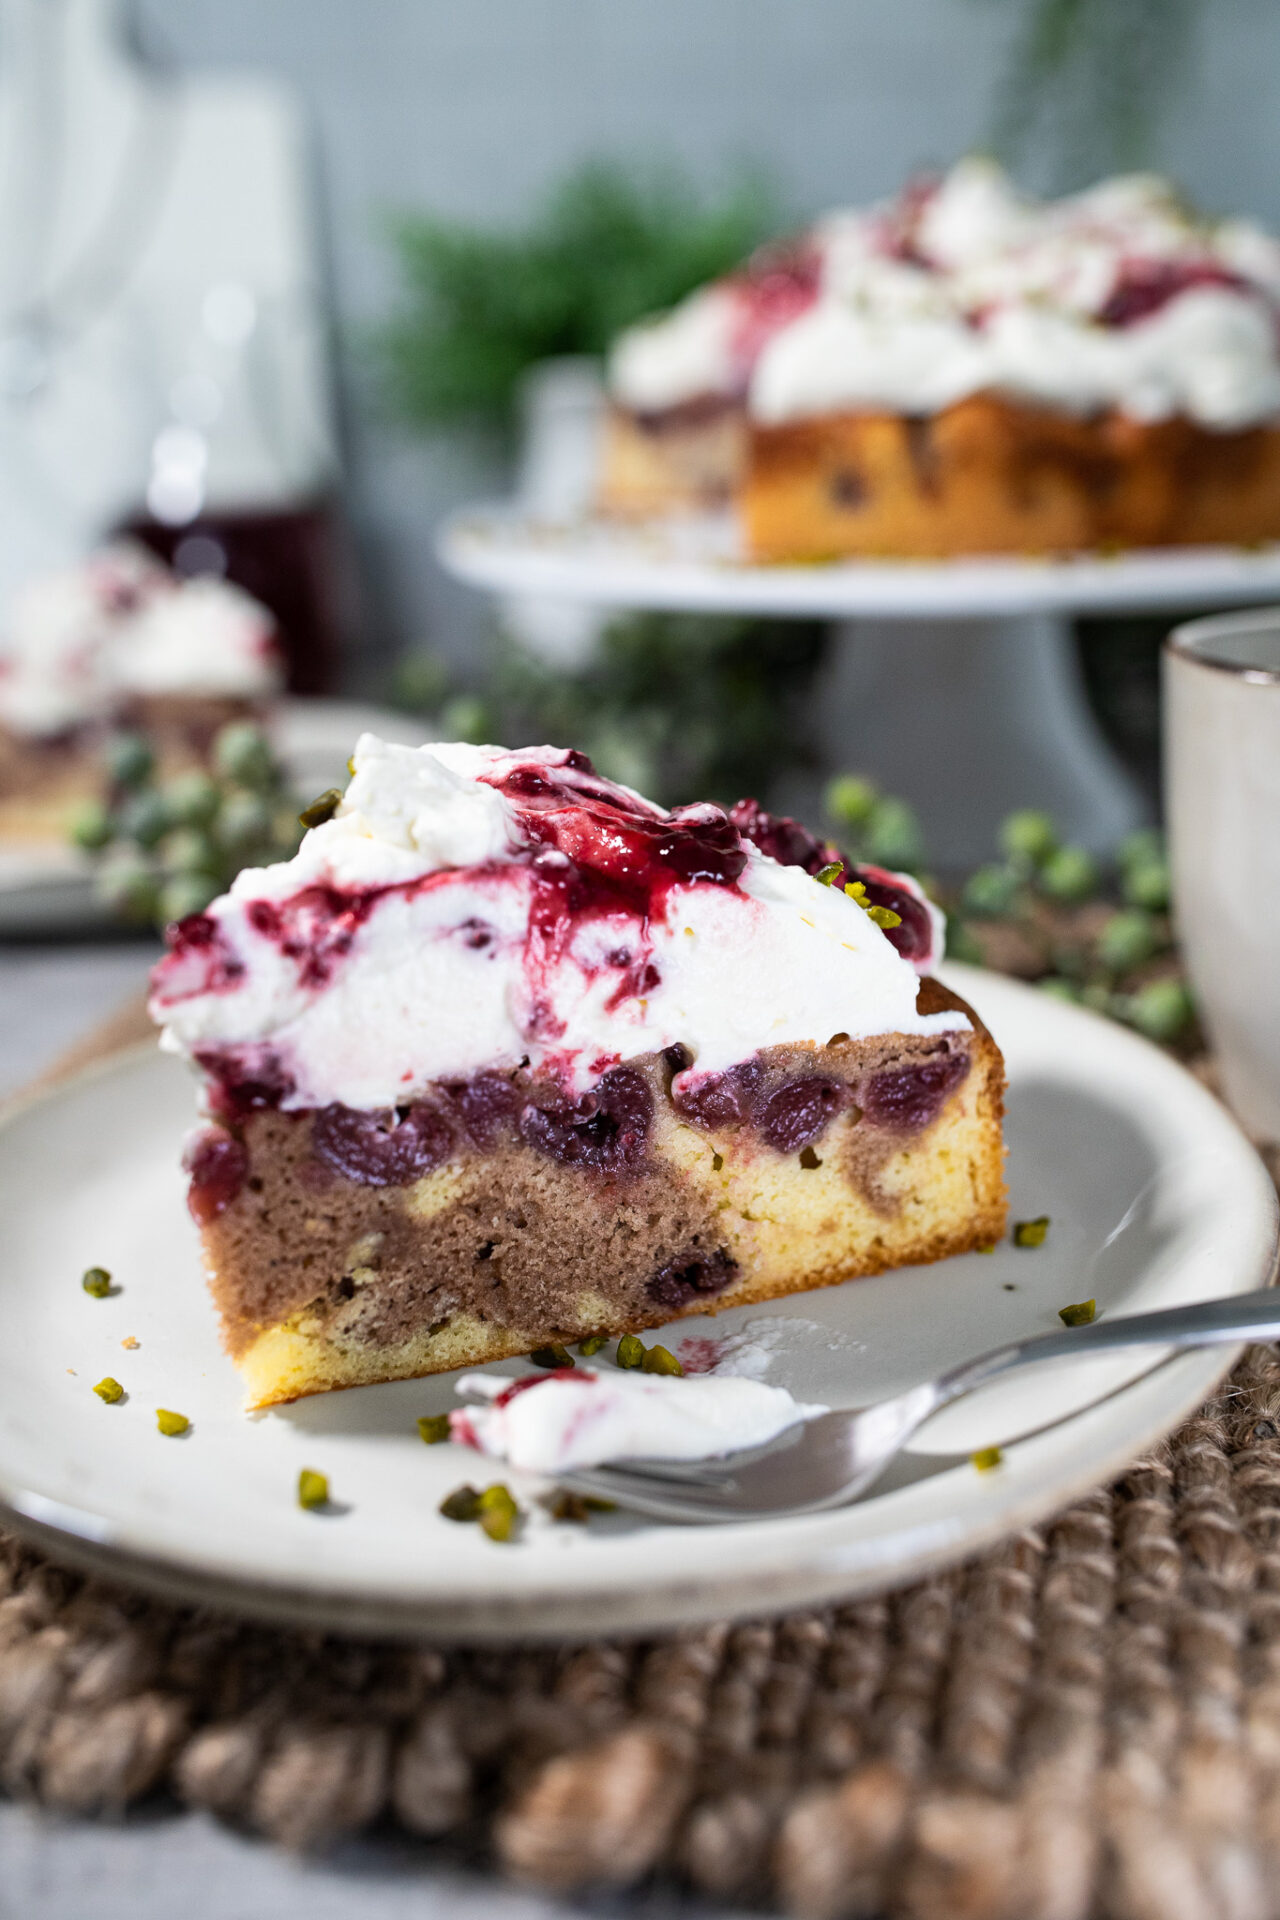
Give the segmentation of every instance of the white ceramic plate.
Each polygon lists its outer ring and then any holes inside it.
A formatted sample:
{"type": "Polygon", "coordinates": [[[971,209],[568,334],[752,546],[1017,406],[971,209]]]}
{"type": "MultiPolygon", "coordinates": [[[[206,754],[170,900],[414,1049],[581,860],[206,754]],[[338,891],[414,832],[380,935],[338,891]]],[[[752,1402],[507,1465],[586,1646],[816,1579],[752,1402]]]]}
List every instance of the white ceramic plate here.
{"type": "MultiPolygon", "coordinates": [[[[94,898],[90,858],[68,844],[37,842],[0,846],[0,935],[62,934],[111,924],[110,917],[94,898]]],[[[346,781],[346,761],[360,732],[370,730],[397,742],[418,746],[430,737],[428,727],[405,714],[352,702],[314,698],[287,698],[279,702],[272,717],[272,730],[280,756],[297,791],[309,794],[346,781]]]]}
{"type": "Polygon", "coordinates": [[[804,616],[966,618],[1076,611],[1116,612],[1194,604],[1230,606],[1274,598],[1280,591],[1280,544],[1253,551],[1226,547],[1134,551],[1112,558],[1084,557],[1060,559],[978,557],[939,561],[864,561],[805,566],[747,564],[736,527],[727,514],[629,526],[588,520],[560,524],[500,503],[475,505],[449,517],[438,534],[437,551],[446,569],[473,585],[503,594],[544,595],[617,606],[804,616]]]}
{"type": "MultiPolygon", "coordinates": [[[[1045,1515],[1112,1473],[1195,1407],[1232,1359],[1224,1349],[1163,1360],[1128,1355],[1026,1374],[940,1418],[878,1493],[852,1508],[816,1517],[704,1529],[655,1527],[617,1514],[583,1527],[545,1523],[505,1547],[436,1514],[441,1497],[464,1481],[504,1475],[463,1448],[421,1445],[414,1417],[455,1405],[451,1375],[321,1397],[250,1419],[242,1413],[237,1377],[220,1352],[176,1163],[192,1113],[192,1084],[173,1062],[145,1049],[14,1113],[0,1131],[0,1325],[0,1512],[70,1556],[181,1595],[331,1627],[481,1639],[629,1632],[816,1603],[907,1580],[1045,1515]],[[302,1466],[327,1473],[340,1513],[306,1513],[294,1503],[302,1466]],[[1002,1467],[979,1475],[967,1453],[1063,1415],[1064,1423],[1008,1445],[1002,1467]],[[79,1274],[90,1263],[108,1266],[122,1290],[104,1301],[83,1294],[79,1274]],[[158,1405],[187,1414],[193,1430],[176,1441],[156,1431],[158,1405]],[[106,1373],[125,1384],[127,1400],[105,1406],[90,1389],[106,1373]]],[[[1159,1051],[1117,1027],[999,977],[956,967],[952,982],[978,1006],[1005,1050],[1011,1077],[1008,1128],[1013,1217],[1052,1216],[1044,1248],[967,1257],[681,1325],[672,1342],[772,1318],[781,1337],[771,1376],[808,1401],[860,1404],[1019,1333],[1057,1327],[1058,1307],[1095,1295],[1103,1312],[1146,1309],[1257,1288],[1270,1276],[1276,1198],[1259,1161],[1214,1099],[1159,1051]]]]}

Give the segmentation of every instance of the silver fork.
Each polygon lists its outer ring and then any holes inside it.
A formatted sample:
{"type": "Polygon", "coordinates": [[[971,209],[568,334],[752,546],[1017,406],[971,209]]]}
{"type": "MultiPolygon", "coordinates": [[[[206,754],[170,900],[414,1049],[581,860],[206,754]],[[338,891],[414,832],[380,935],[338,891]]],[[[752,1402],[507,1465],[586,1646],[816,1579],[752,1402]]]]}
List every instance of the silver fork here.
{"type": "Polygon", "coordinates": [[[789,1429],[766,1446],[690,1463],[639,1459],[558,1474],[558,1485],[669,1522],[702,1523],[810,1513],[850,1503],[872,1483],[927,1418],[966,1393],[1022,1365],[1146,1345],[1176,1350],[1280,1337],[1280,1289],[1094,1323],[1009,1342],[887,1400],[860,1409],[832,1411],[789,1429]]]}

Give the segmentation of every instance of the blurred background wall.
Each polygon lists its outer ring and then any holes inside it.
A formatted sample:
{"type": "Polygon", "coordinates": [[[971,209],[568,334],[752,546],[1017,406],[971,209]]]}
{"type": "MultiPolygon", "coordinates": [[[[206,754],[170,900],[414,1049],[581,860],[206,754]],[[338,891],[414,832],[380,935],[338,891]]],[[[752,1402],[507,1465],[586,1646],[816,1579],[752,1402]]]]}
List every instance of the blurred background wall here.
{"type": "MultiPolygon", "coordinates": [[[[183,69],[263,68],[294,86],[312,120],[332,288],[352,516],[361,553],[365,646],[379,655],[421,639],[464,660],[487,617],[477,597],[447,583],[430,558],[430,527],[447,506],[500,485],[500,466],[465,436],[422,442],[381,417],[369,372],[368,333],[394,299],[394,261],[385,241],[385,216],[409,205],[496,224],[519,220],[566,169],[588,156],[672,157],[712,188],[741,160],[761,161],[794,212],[892,191],[912,167],[945,162],[982,141],[993,115],[991,74],[999,67],[1011,18],[999,0],[617,0],[304,0],[138,0],[139,34],[183,69]]],[[[1165,116],[1156,158],[1200,204],[1280,222],[1280,9],[1273,0],[1208,0],[1183,96],[1165,116]]]]}

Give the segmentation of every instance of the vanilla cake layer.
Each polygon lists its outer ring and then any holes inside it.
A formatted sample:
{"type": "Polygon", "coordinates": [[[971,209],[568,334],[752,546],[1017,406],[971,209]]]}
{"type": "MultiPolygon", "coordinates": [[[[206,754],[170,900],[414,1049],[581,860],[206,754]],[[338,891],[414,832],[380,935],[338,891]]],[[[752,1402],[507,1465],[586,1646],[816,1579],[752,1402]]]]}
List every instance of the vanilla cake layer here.
{"type": "Polygon", "coordinates": [[[921,1011],[961,1010],[973,1024],[943,1036],[901,1035],[772,1050],[759,1058],[752,1119],[736,1125],[698,1123],[672,1096],[673,1063],[657,1055],[623,1069],[644,1081],[650,1114],[643,1151],[609,1171],[552,1158],[521,1117],[519,1101],[545,1098],[516,1075],[512,1111],[482,1149],[465,1142],[423,1177],[399,1186],[369,1184],[338,1168],[323,1115],[252,1112],[235,1131],[244,1150],[235,1192],[201,1228],[206,1262],[227,1345],[258,1408],[323,1390],[464,1367],[597,1333],[616,1335],[990,1245],[1003,1233],[1002,1057],[965,1004],[929,979],[920,988],[921,1011]]]}

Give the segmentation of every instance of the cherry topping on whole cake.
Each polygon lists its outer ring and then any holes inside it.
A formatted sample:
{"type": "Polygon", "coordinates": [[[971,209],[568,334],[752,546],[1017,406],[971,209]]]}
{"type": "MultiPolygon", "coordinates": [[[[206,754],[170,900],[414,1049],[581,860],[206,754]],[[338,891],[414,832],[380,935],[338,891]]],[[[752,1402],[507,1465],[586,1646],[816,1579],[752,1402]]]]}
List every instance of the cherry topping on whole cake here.
{"type": "Polygon", "coordinates": [[[201,1131],[192,1142],[183,1159],[189,1176],[188,1207],[198,1225],[207,1226],[231,1204],[241,1191],[248,1171],[249,1157],[244,1144],[222,1128],[210,1127],[201,1131]]]}
{"type": "Polygon", "coordinates": [[[402,1112],[364,1112],[334,1104],[315,1113],[311,1143],[317,1156],[335,1171],[360,1184],[375,1186],[407,1186],[447,1160],[454,1148],[453,1132],[443,1115],[425,1103],[419,1103],[402,1112]]]}
{"type": "Polygon", "coordinates": [[[550,1158],[567,1165],[583,1166],[606,1173],[633,1171],[644,1162],[653,1115],[653,1099],[647,1080],[635,1069],[620,1066],[609,1071],[575,1103],[550,1106],[525,1105],[518,1124],[525,1141],[550,1158]]]}
{"type": "Polygon", "coordinates": [[[683,1254],[660,1268],[648,1282],[645,1292],[657,1304],[673,1308],[684,1307],[698,1297],[713,1297],[729,1286],[738,1272],[738,1262],[721,1246],[709,1254],[696,1251],[683,1254]]]}
{"type": "Polygon", "coordinates": [[[731,350],[743,379],[749,374],[766,344],[775,334],[805,312],[818,297],[822,263],[818,249],[804,238],[761,247],[750,259],[745,269],[728,281],[737,306],[736,323],[732,331],[731,350]]]}
{"type": "Polygon", "coordinates": [[[899,1132],[914,1132],[922,1129],[934,1120],[947,1097],[967,1076],[970,1065],[969,1055],[959,1052],[950,1052],[910,1067],[886,1069],[870,1077],[860,1095],[864,1116],[870,1124],[899,1132]]]}
{"type": "Polygon", "coordinates": [[[777,1089],[760,1107],[755,1117],[760,1136],[766,1144],[781,1153],[795,1152],[819,1138],[844,1103],[847,1091],[841,1082],[815,1075],[792,1081],[777,1089]]]}
{"type": "Polygon", "coordinates": [[[1101,325],[1123,329],[1150,318],[1184,293],[1200,288],[1221,288],[1240,293],[1251,291],[1247,282],[1221,265],[1209,260],[1191,261],[1131,259],[1123,262],[1108,298],[1095,317],[1101,325]]]}

